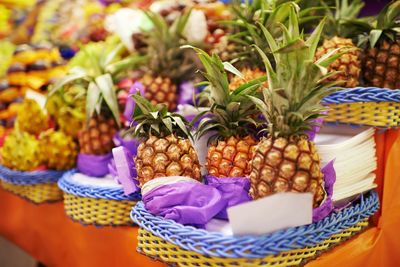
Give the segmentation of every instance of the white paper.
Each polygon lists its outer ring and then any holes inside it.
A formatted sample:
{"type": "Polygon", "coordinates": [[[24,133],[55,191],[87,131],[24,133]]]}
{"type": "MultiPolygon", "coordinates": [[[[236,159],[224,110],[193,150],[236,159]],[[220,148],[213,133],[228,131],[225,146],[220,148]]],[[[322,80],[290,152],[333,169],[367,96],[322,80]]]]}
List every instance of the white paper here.
{"type": "Polygon", "coordinates": [[[253,234],[257,235],[264,234],[290,227],[305,225],[312,223],[312,206],[313,198],[311,193],[295,193],[290,192],[286,193],[278,193],[255,201],[249,202],[229,208],[227,211],[233,235],[240,235],[253,234]]]}
{"type": "Polygon", "coordinates": [[[102,187],[113,188],[121,188],[122,190],[122,185],[118,184],[111,175],[108,175],[104,177],[93,177],[85,175],[81,173],[76,173],[72,175],[70,179],[75,183],[83,185],[92,186],[102,187]]]}
{"type": "Polygon", "coordinates": [[[218,232],[228,236],[232,236],[232,229],[228,221],[216,219],[212,219],[206,224],[205,229],[210,232],[218,232]]]}

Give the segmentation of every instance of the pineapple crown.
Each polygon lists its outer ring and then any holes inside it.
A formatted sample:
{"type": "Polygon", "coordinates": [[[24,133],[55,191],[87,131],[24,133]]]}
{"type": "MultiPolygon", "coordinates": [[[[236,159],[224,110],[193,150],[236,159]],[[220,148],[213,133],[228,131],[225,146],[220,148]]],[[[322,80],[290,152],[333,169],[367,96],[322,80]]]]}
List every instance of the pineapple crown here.
{"type": "Polygon", "coordinates": [[[385,38],[394,41],[400,34],[400,1],[393,0],[384,7],[380,12],[375,20],[371,22],[365,22],[359,26],[366,28],[366,31],[369,32],[368,38],[361,38],[361,44],[367,40],[372,48],[377,44],[380,39],[385,38]]]}
{"type": "Polygon", "coordinates": [[[322,82],[331,76],[337,74],[337,72],[328,73],[327,66],[349,50],[344,51],[337,49],[333,50],[314,62],[314,56],[326,19],[324,18],[305,41],[303,34],[299,29],[298,14],[295,8],[291,8],[289,15],[288,27],[281,25],[283,33],[279,39],[275,40],[271,33],[262,24],[260,26],[274,58],[275,63],[274,67],[264,52],[259,47],[255,46],[263,59],[267,71],[268,83],[268,87],[263,90],[264,101],[252,96],[249,96],[254,102],[266,118],[270,135],[286,137],[297,134],[301,135],[311,128],[315,120],[320,117],[325,108],[320,103],[323,97],[338,89],[331,87],[339,82],[322,82]]]}
{"type": "Polygon", "coordinates": [[[181,45],[190,44],[184,36],[183,32],[188,21],[191,12],[190,10],[177,17],[170,27],[168,23],[161,15],[155,12],[145,11],[145,13],[154,26],[151,30],[144,33],[144,39],[147,46],[148,64],[147,68],[155,75],[159,75],[166,78],[168,77],[176,83],[185,80],[189,80],[195,71],[196,67],[195,61],[195,57],[191,51],[179,49],[181,45]]]}
{"type": "Polygon", "coordinates": [[[133,134],[136,137],[145,138],[149,138],[150,136],[165,137],[172,134],[185,138],[191,138],[190,126],[186,119],[182,115],[168,111],[167,105],[161,104],[154,106],[146,99],[138,93],[132,95],[133,98],[136,104],[133,116],[134,125],[129,132],[133,134]]]}
{"type": "Polygon", "coordinates": [[[335,6],[331,7],[323,0],[321,0],[321,5],[323,6],[327,19],[326,25],[325,25],[323,33],[326,37],[333,38],[331,37],[338,36],[348,38],[355,37],[357,32],[357,25],[356,27],[357,18],[365,4],[362,0],[343,0],[335,0],[335,6]]]}
{"type": "MultiPolygon", "coordinates": [[[[290,7],[300,8],[294,1],[279,1],[275,0],[269,1],[262,0],[246,1],[234,0],[232,3],[231,8],[234,18],[229,21],[223,21],[222,23],[233,27],[233,33],[228,37],[231,42],[235,44],[238,53],[233,54],[234,58],[230,62],[234,64],[241,64],[260,67],[263,68],[263,63],[258,56],[252,44],[255,44],[267,52],[269,48],[263,39],[263,33],[258,25],[260,24],[267,28],[274,37],[278,36],[281,32],[280,28],[276,26],[288,20],[290,7]]],[[[301,19],[301,24],[312,20],[318,19],[319,17],[311,15],[314,10],[318,9],[318,7],[310,7],[302,9],[300,13],[301,19]]]]}
{"type": "Polygon", "coordinates": [[[73,62],[70,63],[70,69],[68,74],[56,82],[49,94],[50,97],[55,93],[61,91],[66,86],[71,84],[78,85],[86,89],[82,92],[86,97],[86,117],[88,121],[95,113],[101,114],[110,112],[118,124],[120,124],[118,105],[114,85],[114,79],[125,70],[132,68],[145,60],[145,57],[133,54],[122,59],[122,54],[126,51],[122,43],[108,40],[104,42],[91,43],[83,47],[78,53],[73,62]]]}
{"type": "Polygon", "coordinates": [[[231,92],[229,88],[229,84],[226,70],[235,74],[241,76],[240,72],[228,62],[222,62],[220,58],[214,53],[211,57],[204,51],[198,48],[191,47],[197,52],[199,58],[203,64],[205,71],[203,74],[207,81],[201,84],[208,86],[201,94],[206,96],[210,105],[209,109],[205,112],[201,113],[198,117],[206,115],[200,122],[198,126],[197,133],[198,138],[210,131],[218,132],[209,139],[226,138],[232,136],[244,136],[249,134],[256,124],[256,121],[251,117],[257,113],[254,105],[246,95],[255,95],[261,83],[267,79],[262,78],[251,81],[237,88],[231,92]]]}

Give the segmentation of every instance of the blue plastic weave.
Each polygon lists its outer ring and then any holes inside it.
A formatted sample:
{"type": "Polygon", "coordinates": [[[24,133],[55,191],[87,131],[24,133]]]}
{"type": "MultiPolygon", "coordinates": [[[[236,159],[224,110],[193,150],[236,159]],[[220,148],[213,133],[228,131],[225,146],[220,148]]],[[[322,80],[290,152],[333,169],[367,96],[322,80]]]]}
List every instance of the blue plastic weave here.
{"type": "Polygon", "coordinates": [[[29,185],[49,183],[56,183],[63,175],[66,171],[47,170],[43,171],[36,171],[28,172],[18,171],[12,170],[4,166],[0,165],[0,179],[8,183],[19,185],[29,185]]]}
{"type": "Polygon", "coordinates": [[[365,102],[400,102],[400,90],[395,90],[383,88],[369,87],[358,87],[354,88],[349,88],[338,91],[331,94],[327,96],[323,99],[323,103],[328,104],[340,104],[344,103],[365,102]]]}
{"type": "Polygon", "coordinates": [[[140,193],[133,193],[128,196],[124,195],[124,192],[122,188],[114,188],[100,187],[93,185],[87,185],[79,184],[73,181],[70,177],[77,171],[73,170],[75,171],[70,171],[64,174],[64,176],[59,180],[58,184],[61,190],[69,194],[75,195],[81,197],[93,198],[98,199],[106,199],[119,201],[128,200],[138,201],[142,199],[140,193]]]}
{"type": "Polygon", "coordinates": [[[230,258],[262,258],[269,255],[274,255],[286,251],[316,245],[336,234],[356,224],[360,221],[374,214],[379,209],[379,200],[376,192],[372,191],[367,195],[361,198],[359,202],[350,207],[344,209],[339,212],[335,212],[321,221],[305,226],[291,228],[260,236],[224,236],[223,234],[195,228],[191,226],[185,226],[172,220],[168,220],[152,215],[144,208],[144,204],[140,202],[132,209],[131,216],[132,220],[140,226],[154,235],[160,237],[166,241],[178,246],[185,250],[194,251],[203,255],[215,257],[230,258]]]}

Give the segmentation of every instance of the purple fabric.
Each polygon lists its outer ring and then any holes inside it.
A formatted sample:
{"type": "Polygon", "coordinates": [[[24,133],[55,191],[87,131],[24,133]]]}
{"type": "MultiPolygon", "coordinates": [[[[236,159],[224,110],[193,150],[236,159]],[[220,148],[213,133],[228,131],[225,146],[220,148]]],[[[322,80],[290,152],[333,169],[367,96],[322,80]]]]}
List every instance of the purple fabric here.
{"type": "Polygon", "coordinates": [[[108,166],[112,159],[112,153],[109,153],[105,155],[97,155],[83,154],[79,153],[78,156],[77,163],[77,167],[80,172],[86,175],[94,177],[102,177],[108,174],[109,170],[108,166]]]}
{"type": "Polygon", "coordinates": [[[364,16],[369,16],[376,15],[382,10],[384,6],[390,2],[390,0],[367,0],[369,1],[364,1],[365,3],[365,5],[361,12],[361,15],[364,16]]]}
{"type": "Polygon", "coordinates": [[[139,143],[137,139],[133,139],[127,140],[129,139],[123,139],[119,133],[118,133],[114,136],[113,141],[116,146],[122,146],[126,148],[133,157],[136,156],[137,152],[137,148],[139,144],[139,143]]]}
{"type": "Polygon", "coordinates": [[[131,122],[132,120],[132,116],[134,111],[135,105],[134,99],[131,97],[130,96],[135,93],[139,91],[141,95],[144,95],[145,88],[144,88],[143,84],[138,81],[136,81],[130,88],[127,100],[123,114],[127,121],[131,122]]]}
{"type": "Polygon", "coordinates": [[[228,220],[227,208],[243,203],[247,202],[251,200],[251,198],[248,193],[250,188],[250,180],[245,177],[237,177],[219,178],[212,176],[207,176],[206,178],[207,184],[217,189],[221,193],[222,197],[226,202],[227,204],[224,209],[219,212],[215,217],[219,219],[228,220]]]}
{"type": "Polygon", "coordinates": [[[142,199],[145,205],[145,208],[152,214],[164,217],[166,219],[171,219],[179,223],[187,225],[195,225],[199,227],[202,227],[223,209],[224,209],[227,203],[223,198],[219,190],[211,186],[199,183],[189,182],[178,182],[172,184],[162,185],[145,194],[142,199]]]}
{"type": "Polygon", "coordinates": [[[122,146],[118,147],[114,148],[112,152],[113,154],[114,162],[113,160],[116,175],[114,177],[118,183],[120,183],[123,187],[125,196],[132,193],[140,191],[138,182],[135,178],[137,175],[132,155],[128,149],[122,146]]]}
{"type": "Polygon", "coordinates": [[[178,102],[176,103],[181,104],[189,104],[193,105],[194,104],[193,102],[194,94],[197,93],[198,93],[196,88],[192,82],[186,81],[188,82],[182,82],[179,87],[178,102]]]}
{"type": "Polygon", "coordinates": [[[318,118],[313,121],[313,126],[311,130],[306,133],[309,137],[309,140],[312,141],[314,140],[316,135],[319,131],[324,120],[323,118],[318,118]]]}
{"type": "Polygon", "coordinates": [[[334,208],[332,198],[333,194],[333,190],[334,184],[336,180],[336,173],[334,167],[334,160],[332,160],[321,170],[324,175],[324,181],[325,183],[324,187],[327,194],[327,196],[324,202],[318,207],[314,209],[313,210],[313,222],[316,222],[324,218],[330,214],[333,210],[334,208]]]}

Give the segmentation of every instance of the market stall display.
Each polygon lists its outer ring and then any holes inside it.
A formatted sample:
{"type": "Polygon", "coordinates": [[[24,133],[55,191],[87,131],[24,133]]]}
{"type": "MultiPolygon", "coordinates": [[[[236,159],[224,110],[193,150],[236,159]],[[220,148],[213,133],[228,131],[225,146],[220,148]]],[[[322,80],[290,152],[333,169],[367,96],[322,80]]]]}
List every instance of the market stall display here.
{"type": "MultiPolygon", "coordinates": [[[[233,1],[229,2],[180,0],[144,1],[112,1],[80,0],[63,3],[58,0],[45,0],[18,6],[25,11],[18,15],[10,2],[0,0],[0,43],[4,58],[0,72],[0,184],[3,189],[36,204],[59,201],[69,223],[76,229],[83,226],[102,228],[106,232],[121,228],[134,235],[138,244],[129,244],[129,249],[166,265],[183,266],[317,266],[319,260],[359,241],[382,228],[388,215],[387,178],[393,171],[391,153],[398,148],[397,129],[400,125],[400,84],[397,79],[400,62],[399,28],[400,24],[400,1],[390,1],[373,16],[364,17],[365,2],[358,0],[319,1],[233,1]]],[[[127,244],[112,243],[116,250],[127,244]]]]}

